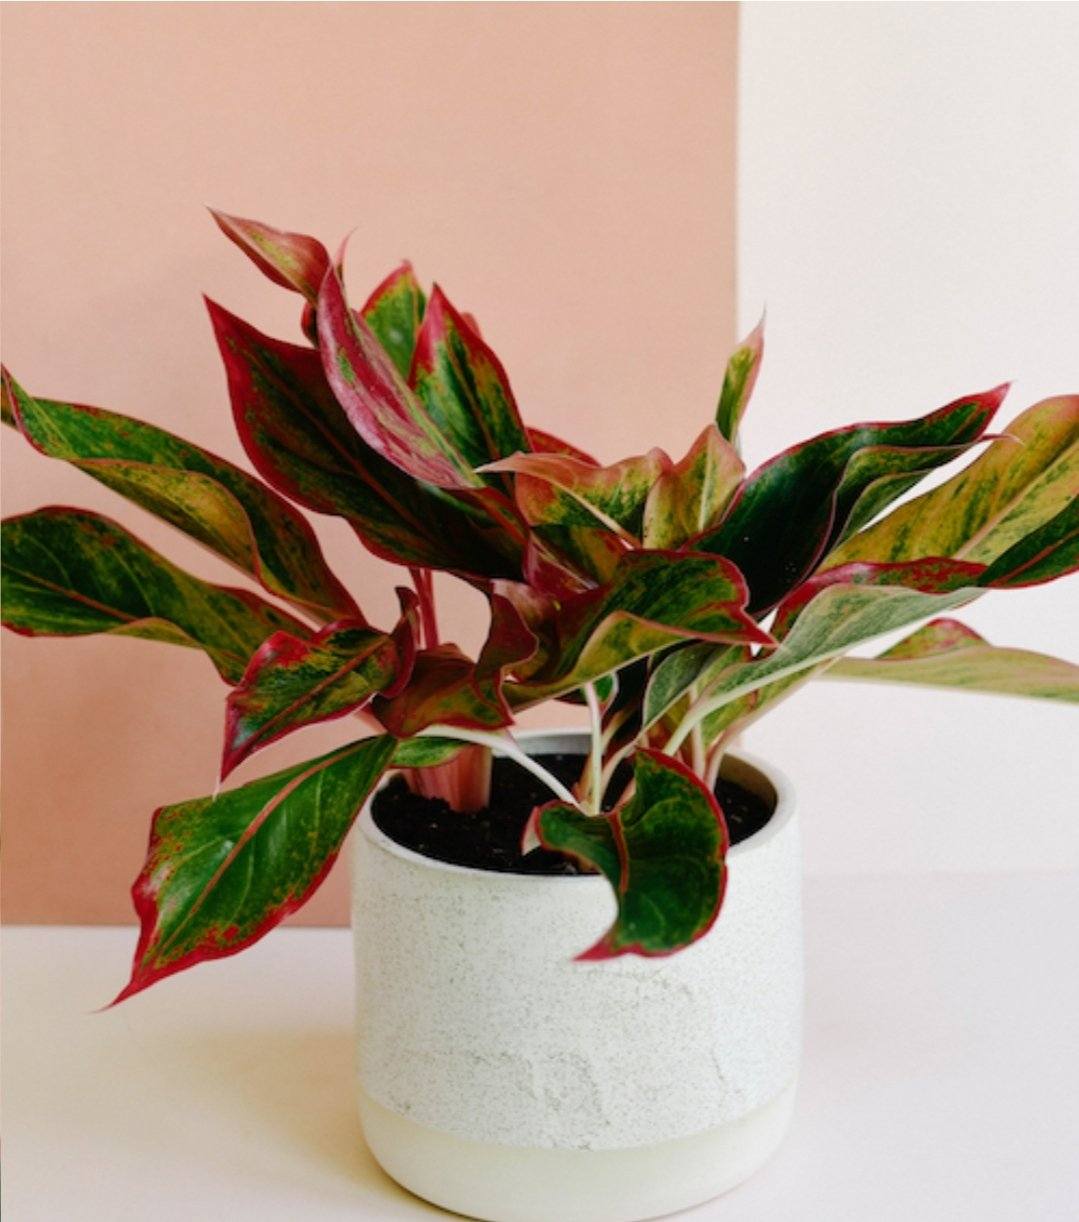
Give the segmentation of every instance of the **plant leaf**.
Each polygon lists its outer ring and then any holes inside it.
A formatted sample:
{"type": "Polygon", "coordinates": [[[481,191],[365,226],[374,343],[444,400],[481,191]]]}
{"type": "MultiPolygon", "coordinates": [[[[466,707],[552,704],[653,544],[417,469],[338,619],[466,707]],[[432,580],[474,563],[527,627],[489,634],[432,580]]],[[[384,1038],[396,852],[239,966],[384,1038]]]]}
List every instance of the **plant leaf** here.
{"type": "Polygon", "coordinates": [[[407,380],[411,368],[417,338],[426,307],[426,299],[409,262],[405,261],[377,286],[361,310],[364,319],[374,335],[391,358],[400,376],[407,380]]]}
{"type": "MultiPolygon", "coordinates": [[[[913,479],[956,455],[956,447],[972,444],[982,435],[1007,389],[1003,388],[961,399],[923,418],[899,423],[864,423],[825,433],[780,454],[755,471],[736,494],[722,522],[693,543],[694,548],[728,557],[744,574],[751,590],[750,608],[757,614],[770,608],[811,573],[841,534],[867,491],[879,510],[889,471],[902,475],[903,483],[890,488],[908,487],[913,479]]],[[[932,548],[921,555],[945,555],[949,552],[932,548]]]]}
{"type": "Polygon", "coordinates": [[[723,437],[732,444],[736,442],[739,426],[757,380],[763,355],[764,339],[764,318],[729,357],[716,414],[716,424],[723,437]]]}
{"type": "Polygon", "coordinates": [[[952,619],[935,619],[874,659],[842,658],[826,671],[826,678],[892,682],[1079,702],[1079,667],[1067,661],[1027,650],[994,647],[968,627],[952,619]]]}
{"type": "Polygon", "coordinates": [[[417,481],[371,449],[354,430],[327,384],[318,352],[268,337],[211,301],[207,303],[227,372],[234,420],[246,452],[261,475],[284,494],[314,511],[345,516],[367,547],[378,556],[402,564],[453,571],[473,577],[519,577],[521,547],[478,505],[460,503],[453,495],[417,481]]]}
{"type": "Polygon", "coordinates": [[[1047,582],[1079,568],[1079,496],[1069,502],[1064,509],[1009,547],[988,565],[981,581],[983,585],[997,587],[1020,587],[1047,582]]]}
{"type": "Polygon", "coordinates": [[[589,465],[595,466],[599,465],[595,459],[585,452],[568,442],[544,431],[529,427],[526,430],[528,437],[530,450],[539,453],[545,453],[558,454],[571,457],[589,465]]]}
{"type": "Polygon", "coordinates": [[[228,696],[224,752],[220,776],[223,780],[249,755],[297,729],[342,716],[361,708],[378,692],[398,692],[408,681],[416,656],[418,599],[409,590],[398,590],[402,605],[402,619],[392,634],[373,629],[362,621],[337,621],[307,640],[286,632],[278,632],[264,642],[251,659],[238,686],[228,696]]]}
{"type": "Polygon", "coordinates": [[[988,564],[1061,512],[1079,495],[1079,395],[1046,399],[1025,411],[973,462],[947,482],[896,509],[887,518],[849,538],[827,559],[830,567],[857,560],[876,562],[902,561],[923,556],[948,556],[988,564]]]}
{"type": "Polygon", "coordinates": [[[306,235],[286,232],[257,221],[236,217],[211,209],[211,214],[220,228],[274,283],[302,294],[312,304],[317,302],[320,285],[330,265],[329,255],[322,243],[306,235]]]}
{"type": "Polygon", "coordinates": [[[535,823],[541,843],[549,849],[568,852],[602,871],[617,891],[618,913],[615,923],[594,946],[577,957],[581,960],[605,959],[628,953],[650,956],[666,955],[685,947],[709,931],[719,912],[726,884],[725,859],[729,843],[725,820],[716,798],[690,770],[676,760],[651,750],[640,750],[634,757],[634,789],[631,797],[608,816],[588,817],[565,803],[552,803],[539,810],[535,823]]]}
{"type": "Polygon", "coordinates": [[[464,743],[434,736],[422,736],[397,742],[391,762],[393,768],[407,769],[437,767],[451,760],[467,747],[464,743]]]}
{"type": "Polygon", "coordinates": [[[695,537],[717,522],[744,478],[745,468],[735,449],[721,434],[715,425],[709,425],[701,434],[684,458],[659,474],[648,495],[644,512],[644,545],[650,548],[676,548],[695,537]]]}
{"type": "Polygon", "coordinates": [[[640,537],[645,502],[652,487],[663,472],[671,468],[671,460],[662,450],[654,449],[644,455],[625,459],[606,467],[599,467],[564,454],[541,453],[529,454],[519,453],[484,466],[484,472],[514,472],[517,505],[526,521],[533,525],[595,528],[599,526],[635,543],[640,537]]]}
{"type": "Polygon", "coordinates": [[[517,682],[509,685],[515,705],[533,703],[584,685],[685,638],[722,643],[775,643],[745,612],[746,586],[735,568],[721,558],[681,552],[627,552],[610,584],[571,597],[548,610],[548,623],[529,623],[540,637],[540,649],[517,682]]]}
{"type": "Polygon", "coordinates": [[[420,651],[406,688],[391,698],[377,697],[371,709],[387,730],[398,738],[407,738],[435,725],[451,725],[465,728],[494,729],[510,724],[514,718],[502,689],[507,671],[530,658],[536,649],[536,639],[510,601],[499,595],[491,595],[491,626],[478,660],[474,663],[453,644],[420,651]]]}
{"type": "Polygon", "coordinates": [[[710,642],[692,642],[673,649],[654,666],[648,680],[643,699],[641,731],[647,730],[671,710],[694,686],[705,687],[715,675],[727,667],[748,660],[748,649],[744,646],[718,646],[710,642]]]}
{"type": "Polygon", "coordinates": [[[436,284],[418,335],[409,382],[437,430],[472,469],[530,448],[529,437],[523,425],[504,368],[493,351],[468,324],[436,284]]]}
{"type": "Polygon", "coordinates": [[[199,798],[160,808],[154,816],[147,860],[131,891],[141,929],[130,981],[112,1004],[128,998],[162,978],[201,962],[234,954],[257,941],[285,917],[303,905],[325,878],[355,817],[391,759],[395,744],[388,735],[360,741],[215,797],[199,798]]]}
{"type": "Polygon", "coordinates": [[[212,585],[182,571],[109,519],[83,510],[49,507],[3,521],[3,624],[22,635],[69,636],[110,633],[202,648],[228,683],[238,682],[251,655],[272,632],[283,629],[302,634],[307,630],[299,622],[247,591],[212,585]]]}
{"type": "Polygon", "coordinates": [[[317,308],[317,323],[320,350],[326,379],[352,425],[368,445],[406,473],[433,485],[450,489],[476,488],[483,484],[466,458],[443,436],[425,408],[406,383],[364,319],[349,309],[338,273],[331,266],[324,277],[317,308]]]}
{"type": "Polygon", "coordinates": [[[66,461],[192,537],[242,571],[256,578],[267,590],[325,618],[360,615],[355,603],[327,566],[317,539],[306,519],[282,497],[236,466],[163,430],[128,417],[97,408],[32,398],[3,370],[3,396],[11,405],[15,426],[39,453],[66,461]]]}

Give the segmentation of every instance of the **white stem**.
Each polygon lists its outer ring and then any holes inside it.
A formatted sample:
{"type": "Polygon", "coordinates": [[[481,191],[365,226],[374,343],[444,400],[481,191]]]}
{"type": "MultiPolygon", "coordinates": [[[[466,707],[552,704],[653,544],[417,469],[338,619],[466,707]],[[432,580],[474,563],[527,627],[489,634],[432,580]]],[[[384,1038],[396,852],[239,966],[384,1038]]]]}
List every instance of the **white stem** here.
{"type": "Polygon", "coordinates": [[[572,793],[554,776],[523,751],[509,733],[498,734],[441,725],[434,725],[422,731],[418,736],[443,738],[485,746],[510,758],[539,779],[562,800],[579,809],[579,803],[572,793]]]}
{"type": "Polygon", "coordinates": [[[591,719],[591,752],[590,771],[591,793],[590,813],[597,816],[601,813],[603,792],[602,769],[603,758],[602,713],[594,684],[590,683],[584,685],[584,692],[591,719]]]}
{"type": "MultiPolygon", "coordinates": [[[[706,764],[702,727],[699,721],[692,728],[690,735],[692,769],[696,775],[702,778],[706,764]]],[[[695,687],[691,687],[689,693],[691,705],[697,699],[697,692],[695,687]]]]}

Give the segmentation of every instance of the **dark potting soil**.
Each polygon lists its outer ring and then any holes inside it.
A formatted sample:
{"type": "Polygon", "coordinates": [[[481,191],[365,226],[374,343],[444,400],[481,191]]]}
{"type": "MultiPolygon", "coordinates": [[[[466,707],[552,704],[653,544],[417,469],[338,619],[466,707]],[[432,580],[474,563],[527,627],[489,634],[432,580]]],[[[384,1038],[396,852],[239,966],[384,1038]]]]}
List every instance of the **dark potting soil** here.
{"type": "MultiPolygon", "coordinates": [[[[574,875],[582,873],[574,859],[539,847],[522,856],[520,849],[522,835],[532,809],[552,799],[549,790],[539,780],[510,759],[495,758],[492,771],[492,792],[497,795],[497,807],[466,814],[452,810],[444,800],[416,795],[399,775],[377,794],[371,811],[377,828],[401,846],[444,862],[501,872],[550,875],[574,875]]],[[[728,779],[720,779],[715,791],[725,815],[732,846],[765,826],[773,811],[769,803],[728,779]]],[[[580,777],[584,757],[572,754],[545,754],[536,758],[567,787],[572,787],[580,777]]]]}

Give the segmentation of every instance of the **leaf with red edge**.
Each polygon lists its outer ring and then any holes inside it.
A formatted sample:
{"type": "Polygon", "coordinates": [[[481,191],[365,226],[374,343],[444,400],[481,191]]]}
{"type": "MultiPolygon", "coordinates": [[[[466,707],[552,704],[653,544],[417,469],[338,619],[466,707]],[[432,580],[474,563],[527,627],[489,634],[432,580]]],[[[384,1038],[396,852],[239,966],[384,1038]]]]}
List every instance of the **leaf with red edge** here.
{"type": "Polygon", "coordinates": [[[671,468],[671,460],[661,449],[653,449],[644,455],[628,458],[606,467],[599,467],[567,455],[519,453],[486,465],[484,471],[514,473],[517,504],[526,521],[533,525],[565,527],[601,527],[633,542],[639,540],[645,503],[651,489],[662,474],[671,468]]]}
{"type": "Polygon", "coordinates": [[[606,959],[629,953],[645,956],[669,955],[705,935],[718,917],[726,885],[729,839],[724,816],[716,798],[690,770],[676,760],[652,750],[640,750],[634,757],[634,785],[632,796],[607,816],[587,816],[565,803],[556,802],[540,808],[533,821],[541,843],[548,849],[566,852],[603,873],[616,891],[619,912],[613,925],[595,945],[577,957],[581,960],[606,959]]]}
{"type": "Polygon", "coordinates": [[[330,265],[328,252],[321,242],[311,236],[283,231],[258,221],[236,217],[210,208],[211,215],[220,228],[274,283],[302,294],[312,305],[317,301],[320,285],[330,265]]]}
{"type": "Polygon", "coordinates": [[[977,459],[945,483],[904,504],[876,524],[849,538],[828,557],[829,567],[856,561],[884,562],[908,560],[922,556],[950,556],[989,565],[1068,508],[1079,495],[1079,394],[1042,400],[1020,415],[977,459]]]}
{"type": "Polygon", "coordinates": [[[1079,569],[1079,494],[1061,511],[999,554],[988,566],[981,582],[985,586],[1014,588],[1044,583],[1079,569]]]}
{"type": "Polygon", "coordinates": [[[410,389],[364,319],[349,308],[338,273],[332,266],[323,279],[317,310],[319,345],[326,379],[353,426],[368,445],[405,472],[434,486],[452,489],[476,488],[483,484],[468,461],[439,430],[423,404],[410,389]]]}
{"type": "Polygon", "coordinates": [[[764,339],[764,318],[729,357],[716,413],[716,424],[721,434],[732,444],[736,443],[739,426],[756,383],[763,355],[764,339]]]}
{"type": "Polygon", "coordinates": [[[154,815],[147,860],[131,891],[141,927],[130,980],[112,1004],[116,1004],[167,976],[205,961],[232,955],[253,944],[308,900],[327,874],[354,819],[391,760],[396,743],[389,735],[366,739],[214,797],[199,798],[160,808],[154,815]]]}
{"type": "Polygon", "coordinates": [[[510,724],[514,718],[502,689],[507,672],[531,658],[538,642],[511,602],[499,595],[491,595],[491,628],[478,660],[474,662],[452,644],[419,651],[407,688],[392,698],[376,697],[371,710],[389,732],[402,739],[435,725],[491,730],[510,724]]]}
{"type": "Polygon", "coordinates": [[[239,681],[250,655],[275,631],[285,629],[303,635],[306,626],[250,592],[210,584],[184,572],[107,518],[83,510],[49,507],[3,521],[3,624],[22,635],[73,636],[107,633],[167,642],[204,650],[227,683],[239,681]]]}
{"type": "Polygon", "coordinates": [[[362,621],[337,621],[307,640],[286,632],[275,633],[255,652],[242,678],[227,700],[225,740],[221,772],[222,780],[254,752],[298,729],[342,716],[362,708],[377,693],[397,694],[409,680],[415,659],[418,628],[416,596],[409,590],[398,590],[404,614],[392,635],[372,628],[362,621]]]}
{"type": "Polygon", "coordinates": [[[715,425],[709,425],[700,435],[684,458],[659,474],[647,497],[644,513],[644,545],[653,548],[669,548],[681,546],[717,522],[744,478],[745,468],[735,449],[721,434],[715,425]]]}
{"type": "Polygon", "coordinates": [[[838,661],[824,673],[830,679],[891,682],[990,693],[1079,702],[1079,665],[1032,651],[992,646],[973,630],[952,619],[936,619],[875,658],[845,658],[838,661]]]}
{"type": "Polygon", "coordinates": [[[495,353],[468,324],[436,284],[417,337],[409,383],[439,433],[473,469],[531,447],[504,369],[495,353]]]}
{"type": "MultiPolygon", "coordinates": [[[[980,438],[1005,394],[1006,386],[988,392],[963,398],[920,419],[896,423],[866,423],[824,433],[783,453],[758,468],[741,486],[722,521],[691,544],[698,549],[728,557],[744,574],[751,590],[750,608],[759,613],[767,610],[811,573],[843,533],[853,514],[865,512],[865,497],[870,495],[875,513],[882,508],[884,495],[894,495],[980,438]]],[[[931,550],[920,554],[949,554],[931,550]]]]}
{"type": "Polygon", "coordinates": [[[328,568],[316,537],[308,522],[290,503],[240,468],[159,428],[103,409],[31,397],[3,370],[3,400],[11,406],[13,424],[39,453],[66,461],[192,537],[274,593],[325,619],[359,615],[355,602],[328,568]]]}
{"type": "Polygon", "coordinates": [[[757,625],[745,611],[746,587],[735,567],[720,558],[691,553],[638,551],[625,554],[610,584],[549,604],[545,618],[538,606],[539,618],[529,623],[540,639],[540,648],[532,662],[519,670],[518,681],[510,685],[514,705],[531,704],[579,687],[611,673],[629,663],[685,639],[729,643],[773,644],[772,637],[757,625]]]}
{"type": "Polygon", "coordinates": [[[591,466],[599,466],[598,462],[589,454],[568,442],[544,431],[529,427],[526,430],[529,441],[529,449],[537,453],[549,453],[567,456],[591,466]]]}
{"type": "Polygon", "coordinates": [[[419,482],[371,449],[358,435],[327,385],[318,352],[268,337],[213,302],[207,303],[227,373],[234,420],[244,448],[260,474],[286,496],[318,512],[345,516],[366,546],[380,557],[406,565],[450,570],[474,577],[519,577],[521,546],[478,504],[461,504],[454,495],[419,482]]]}
{"type": "Polygon", "coordinates": [[[402,378],[407,379],[411,369],[417,338],[426,308],[426,298],[409,262],[405,261],[376,287],[361,310],[364,320],[390,357],[402,378]]]}

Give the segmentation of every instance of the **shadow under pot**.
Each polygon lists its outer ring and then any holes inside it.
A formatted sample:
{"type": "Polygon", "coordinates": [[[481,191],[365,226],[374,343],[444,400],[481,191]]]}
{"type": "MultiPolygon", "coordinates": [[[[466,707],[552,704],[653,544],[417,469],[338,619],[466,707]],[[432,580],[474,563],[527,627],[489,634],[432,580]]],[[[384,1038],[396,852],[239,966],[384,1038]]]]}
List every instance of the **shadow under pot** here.
{"type": "MultiPolygon", "coordinates": [[[[800,845],[794,798],[788,782],[771,766],[747,757],[728,757],[722,779],[766,802],[767,822],[732,847],[724,907],[709,934],[672,956],[575,962],[612,922],[616,905],[609,883],[600,875],[526,874],[450,864],[405,848],[377,826],[370,804],[360,817],[353,853],[353,924],[356,960],[359,1107],[365,1138],[383,1170],[414,1194],[460,1214],[495,1222],[634,1222],[697,1205],[736,1186],[761,1166],[780,1145],[791,1116],[800,1057],[803,980],[800,845]]],[[[588,739],[581,732],[536,732],[519,736],[530,755],[585,754],[588,739]]]]}

